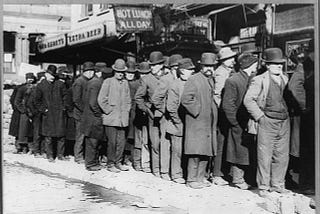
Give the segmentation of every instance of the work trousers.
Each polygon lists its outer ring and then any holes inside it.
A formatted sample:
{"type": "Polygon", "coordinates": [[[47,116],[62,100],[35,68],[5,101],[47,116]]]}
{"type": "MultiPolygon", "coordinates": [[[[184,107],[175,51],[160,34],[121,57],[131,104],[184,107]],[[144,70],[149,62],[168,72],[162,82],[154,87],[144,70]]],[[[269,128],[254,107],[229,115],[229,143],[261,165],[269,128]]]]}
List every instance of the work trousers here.
{"type": "Polygon", "coordinates": [[[79,120],[75,120],[75,129],[76,127],[75,134],[75,140],[74,151],[74,155],[75,161],[80,161],[84,159],[84,153],[83,148],[84,148],[83,144],[84,140],[84,135],[81,131],[80,129],[81,125],[81,121],[79,120]]]}
{"type": "Polygon", "coordinates": [[[171,178],[174,179],[181,178],[183,177],[182,170],[181,162],[182,158],[182,144],[183,138],[184,137],[180,136],[171,135],[171,178]]]}
{"type": "Polygon", "coordinates": [[[245,179],[244,178],[246,166],[236,164],[232,164],[231,169],[231,174],[233,179],[232,182],[234,184],[240,184],[245,182],[245,179]]]}
{"type": "Polygon", "coordinates": [[[85,138],[85,165],[87,168],[90,167],[95,166],[99,164],[99,153],[98,148],[99,144],[99,140],[94,138],[86,137],[85,138]]]}
{"type": "Polygon", "coordinates": [[[152,171],[154,174],[158,174],[160,170],[160,155],[159,157],[160,151],[160,118],[151,119],[149,116],[149,135],[151,143],[151,165],[152,171]]]}
{"type": "Polygon", "coordinates": [[[34,154],[44,154],[45,152],[45,144],[44,137],[40,135],[41,120],[41,116],[42,115],[38,114],[33,117],[33,143],[32,150],[34,154]]]}
{"type": "Polygon", "coordinates": [[[216,155],[217,156],[213,157],[213,173],[212,171],[213,177],[220,177],[224,176],[223,172],[221,170],[223,154],[224,144],[226,143],[224,143],[226,139],[225,135],[223,134],[219,127],[217,129],[217,148],[216,155]]]}
{"type": "Polygon", "coordinates": [[[148,141],[148,133],[147,126],[142,126],[140,127],[135,127],[135,139],[133,155],[133,165],[136,167],[140,167],[144,169],[150,169],[150,151],[148,141]]]}
{"type": "Polygon", "coordinates": [[[160,120],[159,122],[160,124],[160,170],[161,174],[167,174],[169,173],[170,165],[170,156],[171,158],[170,151],[170,143],[171,145],[170,139],[166,133],[167,121],[167,120],[164,115],[160,120]]]}
{"type": "Polygon", "coordinates": [[[190,155],[188,159],[188,165],[187,182],[203,182],[205,178],[206,168],[209,160],[209,156],[197,155],[190,155]]]}
{"type": "Polygon", "coordinates": [[[289,150],[290,128],[290,119],[282,120],[273,119],[265,116],[260,119],[258,127],[258,138],[257,155],[258,161],[257,180],[258,188],[262,190],[267,190],[271,187],[278,188],[284,188],[285,180],[285,175],[287,170],[289,159],[289,150]]]}
{"type": "Polygon", "coordinates": [[[108,162],[107,164],[109,168],[110,167],[120,164],[121,164],[121,162],[125,146],[126,141],[125,132],[125,128],[121,127],[119,127],[105,126],[105,132],[107,136],[108,140],[107,154],[108,162]]]}
{"type": "Polygon", "coordinates": [[[53,141],[56,141],[57,147],[57,157],[60,158],[64,157],[65,147],[65,141],[64,137],[47,137],[46,135],[45,140],[45,141],[47,148],[46,147],[47,156],[48,160],[50,158],[54,158],[54,146],[55,142],[53,141]]]}

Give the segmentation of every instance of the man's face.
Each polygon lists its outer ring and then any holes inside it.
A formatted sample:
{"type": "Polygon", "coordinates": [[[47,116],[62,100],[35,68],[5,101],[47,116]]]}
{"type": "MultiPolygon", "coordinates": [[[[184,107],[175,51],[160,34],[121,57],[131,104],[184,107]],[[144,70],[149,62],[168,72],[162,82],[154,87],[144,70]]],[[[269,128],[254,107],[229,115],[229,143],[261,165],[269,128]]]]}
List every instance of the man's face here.
{"type": "Polygon", "coordinates": [[[222,63],[225,64],[227,67],[232,68],[233,68],[235,64],[235,59],[233,58],[231,58],[226,60],[222,63]]]}
{"type": "Polygon", "coordinates": [[[46,72],[45,75],[46,78],[49,82],[53,82],[54,80],[54,76],[46,72]]]}
{"type": "Polygon", "coordinates": [[[29,79],[26,79],[26,83],[28,84],[32,84],[34,81],[35,80],[31,78],[27,78],[29,79]]]}
{"type": "Polygon", "coordinates": [[[203,74],[208,77],[213,75],[214,71],[215,70],[213,65],[204,65],[202,69],[203,74]]]}
{"type": "Polygon", "coordinates": [[[93,70],[88,70],[84,72],[83,75],[87,77],[89,79],[93,78],[95,71],[93,70]]]}
{"type": "Polygon", "coordinates": [[[279,64],[271,63],[266,65],[268,70],[269,70],[270,73],[276,75],[280,75],[282,73],[283,69],[283,64],[279,64]]]}
{"type": "Polygon", "coordinates": [[[116,70],[114,75],[117,80],[122,80],[124,77],[124,73],[122,72],[118,72],[116,70]]]}
{"type": "Polygon", "coordinates": [[[159,75],[159,74],[161,71],[163,67],[163,64],[158,64],[156,65],[151,65],[151,71],[153,75],[159,75]]]}
{"type": "Polygon", "coordinates": [[[102,72],[96,72],[95,75],[99,78],[101,78],[102,74],[102,72]]]}
{"type": "Polygon", "coordinates": [[[126,72],[126,79],[130,81],[134,79],[135,75],[135,73],[126,72]]]}
{"type": "Polygon", "coordinates": [[[250,77],[255,76],[257,72],[257,70],[258,62],[256,62],[253,64],[248,68],[247,67],[247,72],[250,77]]]}
{"type": "Polygon", "coordinates": [[[185,81],[188,80],[188,79],[192,74],[194,71],[193,69],[180,69],[181,74],[180,72],[180,78],[185,81]]]}

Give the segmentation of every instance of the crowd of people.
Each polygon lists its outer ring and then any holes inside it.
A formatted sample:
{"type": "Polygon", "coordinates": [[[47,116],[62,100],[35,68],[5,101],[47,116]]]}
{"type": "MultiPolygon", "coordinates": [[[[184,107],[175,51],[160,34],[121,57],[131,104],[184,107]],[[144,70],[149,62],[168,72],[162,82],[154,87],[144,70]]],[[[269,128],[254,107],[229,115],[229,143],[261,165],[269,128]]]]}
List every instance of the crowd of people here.
{"type": "Polygon", "coordinates": [[[285,59],[280,48],[267,48],[261,53],[254,47],[245,44],[239,53],[232,51],[230,47],[220,47],[217,52],[203,52],[199,63],[200,70],[191,59],[178,54],[166,57],[159,51],[150,52],[148,61],[137,63],[133,58],[117,59],[110,69],[104,62],[85,62],[82,67],[82,72],[76,77],[64,66],[49,65],[46,71],[38,73],[36,78],[33,73],[26,73],[26,83],[16,87],[10,100],[14,110],[12,117],[9,134],[16,137],[16,152],[33,154],[37,158],[47,158],[50,163],[56,159],[67,162],[72,154],[76,163],[85,165],[86,170],[93,171],[104,169],[114,173],[129,170],[131,165],[135,170],[150,173],[157,177],[196,189],[204,188],[213,185],[231,185],[244,190],[256,185],[259,189],[260,196],[264,196],[273,191],[286,194],[289,190],[285,185],[290,178],[289,169],[300,173],[299,185],[306,190],[314,189],[314,58],[313,43],[303,55],[291,59],[298,65],[291,78],[284,71],[285,59]]]}

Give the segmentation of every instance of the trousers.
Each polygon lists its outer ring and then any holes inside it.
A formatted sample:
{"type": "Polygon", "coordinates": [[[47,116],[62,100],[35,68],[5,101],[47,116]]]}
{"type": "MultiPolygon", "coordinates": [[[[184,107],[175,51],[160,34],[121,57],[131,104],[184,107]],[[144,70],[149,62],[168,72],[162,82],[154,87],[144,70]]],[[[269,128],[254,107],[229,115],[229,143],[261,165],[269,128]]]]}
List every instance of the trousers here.
{"type": "Polygon", "coordinates": [[[81,121],[79,120],[75,120],[75,128],[76,128],[75,132],[75,136],[74,153],[75,161],[79,161],[84,159],[84,153],[83,148],[84,148],[83,144],[84,140],[84,134],[80,131],[81,121]]]}
{"type": "Polygon", "coordinates": [[[48,160],[50,158],[54,158],[54,146],[55,142],[53,141],[56,141],[57,147],[57,157],[59,158],[64,157],[65,147],[65,141],[64,137],[50,137],[46,136],[45,139],[46,144],[47,148],[46,147],[47,156],[48,160]]]}
{"type": "Polygon", "coordinates": [[[126,141],[125,132],[125,128],[121,127],[119,127],[105,126],[105,132],[107,136],[108,140],[107,148],[107,152],[108,164],[107,162],[108,167],[111,167],[118,164],[121,164],[121,162],[125,146],[126,141]]]}
{"type": "Polygon", "coordinates": [[[207,156],[195,155],[190,155],[188,159],[188,167],[187,182],[203,182],[203,181],[205,178],[206,169],[209,159],[209,157],[207,156]]]}
{"type": "Polygon", "coordinates": [[[87,168],[90,167],[94,166],[99,164],[99,153],[98,149],[99,141],[100,140],[88,137],[85,137],[85,165],[87,168]]]}

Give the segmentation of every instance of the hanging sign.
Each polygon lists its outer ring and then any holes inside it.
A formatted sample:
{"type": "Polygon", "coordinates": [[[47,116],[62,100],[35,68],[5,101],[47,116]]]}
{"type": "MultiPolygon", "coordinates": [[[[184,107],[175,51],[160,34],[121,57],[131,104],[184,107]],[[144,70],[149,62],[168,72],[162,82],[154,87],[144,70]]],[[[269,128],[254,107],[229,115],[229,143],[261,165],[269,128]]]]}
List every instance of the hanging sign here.
{"type": "Polygon", "coordinates": [[[135,32],[148,31],[152,31],[153,29],[153,18],[151,8],[128,7],[116,7],[114,8],[114,12],[116,23],[116,28],[118,32],[126,33],[135,32]]]}
{"type": "Polygon", "coordinates": [[[208,35],[209,23],[209,19],[205,18],[197,17],[191,17],[191,18],[175,23],[170,26],[170,31],[176,33],[178,33],[184,35],[190,35],[194,36],[207,37],[208,35]]]}
{"type": "Polygon", "coordinates": [[[103,37],[105,34],[105,28],[103,24],[98,24],[100,25],[95,25],[88,27],[79,29],[71,32],[67,34],[67,44],[71,46],[77,44],[95,40],[103,38],[103,37]]]}
{"type": "Polygon", "coordinates": [[[241,28],[240,31],[240,39],[250,38],[255,37],[255,36],[258,31],[258,26],[254,26],[254,27],[241,28]]]}
{"type": "Polygon", "coordinates": [[[47,51],[60,48],[65,46],[66,44],[66,39],[64,33],[63,35],[59,35],[54,37],[46,38],[45,38],[38,44],[38,48],[39,52],[43,53],[47,51]]]}

